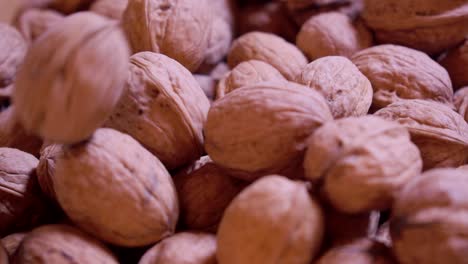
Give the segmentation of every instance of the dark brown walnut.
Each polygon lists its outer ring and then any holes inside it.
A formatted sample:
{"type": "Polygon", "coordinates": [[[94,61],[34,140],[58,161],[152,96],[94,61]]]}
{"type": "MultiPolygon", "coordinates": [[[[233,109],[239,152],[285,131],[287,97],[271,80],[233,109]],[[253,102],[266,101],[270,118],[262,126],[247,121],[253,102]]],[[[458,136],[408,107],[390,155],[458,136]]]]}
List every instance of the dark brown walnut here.
{"type": "Polygon", "coordinates": [[[9,257],[6,250],[0,241],[0,263],[4,264],[8,264],[9,262],[9,257]]]}
{"type": "Polygon", "coordinates": [[[98,240],[86,234],[74,227],[66,225],[45,225],[33,230],[26,236],[18,249],[18,251],[14,258],[14,263],[90,263],[117,264],[118,262],[115,256],[98,240]]]}
{"type": "Polygon", "coordinates": [[[202,130],[210,104],[202,89],[189,71],[176,61],[164,55],[151,52],[142,52],[131,56],[130,61],[130,75],[123,95],[106,125],[130,135],[137,140],[146,148],[160,159],[169,170],[188,164],[203,155],[203,137],[202,130]]]}
{"type": "Polygon", "coordinates": [[[422,168],[422,161],[418,149],[410,140],[410,135],[405,127],[395,122],[391,122],[374,116],[346,118],[327,123],[317,129],[310,139],[304,162],[306,178],[314,182],[322,183],[322,191],[325,197],[332,206],[339,211],[352,214],[369,212],[373,210],[382,210],[389,209],[397,195],[398,190],[413,177],[419,176],[422,168]]]}
{"type": "Polygon", "coordinates": [[[274,67],[289,80],[292,81],[296,78],[307,64],[307,59],[297,47],[278,36],[270,33],[256,32],[251,32],[243,35],[234,41],[232,46],[228,55],[228,63],[231,68],[233,68],[242,62],[250,60],[258,60],[266,62],[274,67]]]}
{"type": "Polygon", "coordinates": [[[457,89],[464,86],[468,86],[468,74],[466,74],[466,70],[468,67],[468,36],[463,44],[445,54],[439,62],[448,72],[451,78],[454,88],[457,89]]]}
{"type": "Polygon", "coordinates": [[[263,175],[274,173],[287,173],[286,171],[294,171],[290,177],[299,177],[294,168],[302,170],[301,164],[306,146],[307,138],[322,124],[333,119],[325,100],[318,92],[303,86],[290,82],[266,82],[237,89],[215,102],[209,112],[204,131],[205,137],[205,149],[214,162],[222,167],[239,172],[236,176],[248,180],[253,180],[263,175]]]}
{"type": "Polygon", "coordinates": [[[379,109],[392,103],[400,101],[404,99],[422,99],[444,103],[448,105],[452,105],[453,93],[452,86],[450,78],[446,70],[427,55],[419,51],[401,46],[391,45],[381,45],[365,49],[355,54],[352,58],[352,60],[363,74],[367,76],[371,83],[374,90],[373,107],[379,109]]]}
{"type": "Polygon", "coordinates": [[[454,97],[454,104],[456,109],[461,116],[468,122],[468,86],[462,88],[455,92],[454,97]]]}
{"type": "Polygon", "coordinates": [[[0,240],[4,247],[7,253],[9,258],[12,259],[27,233],[15,233],[4,237],[0,240]]]}
{"type": "Polygon", "coordinates": [[[217,264],[216,255],[216,237],[212,234],[188,232],[182,232],[174,235],[163,240],[148,250],[143,256],[138,264],[217,264]]]}
{"type": "Polygon", "coordinates": [[[425,170],[436,167],[455,167],[468,163],[468,125],[464,118],[448,107],[442,104],[420,100],[407,100],[401,102],[395,103],[375,113],[376,115],[388,120],[396,121],[405,126],[410,132],[412,141],[417,145],[421,153],[425,170]]]}
{"type": "Polygon", "coordinates": [[[55,164],[57,160],[63,153],[63,146],[59,144],[51,144],[41,150],[39,162],[36,171],[38,179],[39,184],[44,194],[55,201],[56,197],[53,185],[53,181],[55,173],[55,164]]]}
{"type": "Polygon", "coordinates": [[[413,180],[404,187],[399,194],[392,212],[390,231],[393,243],[393,250],[399,262],[403,264],[423,263],[427,264],[448,263],[458,264],[465,263],[468,258],[468,223],[467,214],[468,196],[466,192],[468,181],[466,171],[450,168],[445,169],[436,169],[428,171],[413,180]]]}
{"type": "Polygon", "coordinates": [[[64,15],[56,11],[49,9],[45,9],[31,8],[25,10],[19,17],[16,22],[16,26],[23,36],[29,43],[33,42],[52,27],[59,24],[64,19],[64,15]]]}
{"type": "Polygon", "coordinates": [[[283,177],[274,175],[264,177],[249,186],[236,197],[225,212],[218,231],[217,242],[218,249],[217,258],[219,263],[228,264],[241,264],[245,263],[256,264],[273,264],[277,263],[300,264],[310,263],[317,254],[320,248],[324,231],[324,225],[323,214],[319,204],[314,199],[310,197],[305,184],[301,182],[295,182],[283,177]]]}
{"type": "Polygon", "coordinates": [[[385,0],[379,1],[369,0],[365,0],[365,8],[363,14],[366,23],[375,33],[377,40],[382,43],[390,43],[402,45],[417,49],[432,54],[437,54],[449,48],[457,45],[463,41],[468,33],[468,3],[464,0],[441,1],[435,0],[385,0]]]}
{"type": "Polygon", "coordinates": [[[26,53],[27,49],[27,44],[25,40],[17,30],[11,26],[7,24],[0,22],[0,35],[2,36],[0,39],[0,88],[6,87],[13,83],[17,71],[19,67],[22,63],[26,53]]]}
{"type": "Polygon", "coordinates": [[[105,241],[116,245],[132,247],[152,244],[170,235],[174,232],[179,212],[176,192],[170,175],[162,163],[135,140],[127,135],[111,129],[98,129],[88,141],[64,148],[63,153],[56,162],[56,171],[53,181],[54,188],[57,199],[62,208],[72,221],[84,230],[105,241]]]}
{"type": "Polygon", "coordinates": [[[129,53],[126,40],[116,21],[110,20],[91,12],[80,12],[64,19],[59,26],[54,27],[33,43],[16,78],[13,98],[18,118],[26,130],[38,135],[45,139],[62,143],[75,143],[88,138],[107,118],[116,104],[123,90],[128,71],[128,61],[129,53]]]}
{"type": "Polygon", "coordinates": [[[107,17],[113,19],[119,20],[121,19],[126,8],[128,4],[128,0],[95,0],[93,4],[91,5],[90,10],[96,13],[107,17]]]}
{"type": "Polygon", "coordinates": [[[178,194],[180,211],[180,222],[184,228],[191,230],[199,230],[203,231],[216,232],[219,223],[226,208],[232,200],[247,184],[230,176],[227,171],[214,164],[207,155],[183,171],[173,177],[178,194]]]}
{"type": "Polygon", "coordinates": [[[359,116],[366,115],[372,103],[372,98],[373,92],[371,84],[367,78],[362,74],[353,63],[344,57],[334,56],[328,56],[316,60],[306,66],[295,82],[308,86],[321,93],[326,99],[334,118],[340,118],[352,116],[359,116]]]}

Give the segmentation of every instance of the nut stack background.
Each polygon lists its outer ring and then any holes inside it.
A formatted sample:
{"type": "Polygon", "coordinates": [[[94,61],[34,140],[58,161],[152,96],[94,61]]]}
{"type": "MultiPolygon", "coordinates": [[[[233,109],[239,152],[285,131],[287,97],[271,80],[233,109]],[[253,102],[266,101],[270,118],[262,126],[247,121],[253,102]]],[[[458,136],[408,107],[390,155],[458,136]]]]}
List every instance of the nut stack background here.
{"type": "Polygon", "coordinates": [[[55,263],[222,264],[381,264],[385,263],[420,264],[468,264],[468,0],[110,0],[19,0],[0,2],[0,194],[0,264],[55,263]]]}

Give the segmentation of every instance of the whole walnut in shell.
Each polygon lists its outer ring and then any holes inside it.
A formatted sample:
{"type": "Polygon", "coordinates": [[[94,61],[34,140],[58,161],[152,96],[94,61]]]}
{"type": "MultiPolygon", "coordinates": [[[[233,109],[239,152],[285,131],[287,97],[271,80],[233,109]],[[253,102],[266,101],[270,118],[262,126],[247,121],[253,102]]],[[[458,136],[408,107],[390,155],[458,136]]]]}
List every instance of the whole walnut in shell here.
{"type": "Polygon", "coordinates": [[[393,243],[393,250],[399,262],[403,264],[423,263],[427,264],[446,263],[460,264],[465,263],[468,258],[468,223],[467,214],[468,196],[466,192],[468,185],[468,180],[466,171],[450,168],[445,169],[436,169],[428,171],[413,180],[404,187],[398,196],[392,212],[390,231],[393,243]]]}
{"type": "Polygon", "coordinates": [[[450,78],[446,70],[428,56],[422,52],[401,46],[391,45],[379,45],[363,50],[355,54],[352,58],[352,60],[363,74],[367,76],[371,83],[374,90],[373,106],[378,109],[403,99],[424,99],[452,105],[453,90],[450,78]]]}
{"type": "Polygon", "coordinates": [[[448,72],[451,78],[454,88],[459,88],[464,86],[468,86],[468,74],[466,74],[466,70],[468,67],[468,35],[467,38],[463,44],[458,47],[454,49],[449,51],[439,62],[448,72]]]}
{"type": "Polygon", "coordinates": [[[16,233],[3,237],[0,241],[3,245],[9,258],[12,259],[15,254],[17,250],[27,234],[28,233],[16,233]]]}
{"type": "Polygon", "coordinates": [[[258,60],[266,62],[274,67],[289,80],[292,81],[296,78],[307,64],[307,59],[297,47],[281,38],[273,34],[260,32],[251,32],[241,36],[233,42],[231,49],[228,55],[228,63],[231,68],[233,68],[243,61],[254,60],[258,60]]]}
{"type": "Polygon", "coordinates": [[[0,22],[0,36],[1,34],[0,43],[0,89],[9,85],[14,81],[16,73],[19,67],[22,63],[27,50],[27,44],[25,40],[17,30],[9,25],[0,22]]]}
{"type": "MultiPolygon", "coordinates": [[[[247,180],[253,180],[261,176],[274,173],[284,173],[293,167],[300,168],[307,139],[319,126],[328,121],[332,120],[332,115],[324,99],[319,93],[301,85],[289,82],[266,82],[237,89],[215,102],[209,112],[204,131],[205,137],[205,149],[214,162],[222,167],[245,173],[237,176],[247,180]]],[[[295,178],[301,175],[287,175],[295,178]]]]}
{"type": "Polygon", "coordinates": [[[458,90],[454,95],[454,104],[456,109],[461,116],[468,122],[468,86],[458,90]]]}
{"type": "Polygon", "coordinates": [[[38,179],[39,184],[44,194],[55,201],[56,197],[53,185],[53,181],[55,173],[55,163],[60,157],[63,153],[63,146],[59,144],[51,144],[41,150],[39,162],[36,171],[38,179]]]}
{"type": "Polygon", "coordinates": [[[314,60],[322,57],[335,55],[338,56],[350,57],[355,53],[372,45],[372,38],[371,34],[365,26],[361,23],[353,23],[351,19],[344,14],[336,12],[330,12],[311,17],[307,22],[303,24],[301,29],[296,39],[297,46],[306,54],[309,59],[314,60]]]}
{"type": "Polygon", "coordinates": [[[54,26],[60,24],[64,18],[64,15],[54,10],[46,9],[31,8],[25,10],[19,17],[16,22],[16,26],[22,34],[26,40],[30,43],[34,41],[44,33],[54,26]]]}
{"type": "Polygon", "coordinates": [[[374,210],[384,210],[390,208],[398,190],[411,178],[418,176],[422,168],[422,162],[418,149],[410,140],[410,136],[405,127],[395,122],[390,122],[374,116],[367,116],[363,117],[351,117],[330,122],[317,129],[311,137],[304,162],[306,178],[315,182],[322,182],[322,190],[324,195],[333,207],[340,211],[348,213],[362,213],[374,210]]]}
{"type": "Polygon", "coordinates": [[[274,175],[264,177],[250,185],[235,198],[225,212],[218,231],[218,244],[217,258],[219,263],[230,264],[241,264],[245,263],[256,264],[284,263],[293,264],[309,264],[320,249],[324,228],[322,211],[318,203],[310,196],[304,183],[291,181],[283,177],[274,175]]]}
{"type": "Polygon", "coordinates": [[[14,256],[15,263],[92,263],[115,264],[119,263],[113,254],[101,242],[94,238],[73,227],[65,225],[46,225],[35,229],[26,236],[21,244],[15,257],[14,256]]]}
{"type": "Polygon", "coordinates": [[[128,61],[129,53],[127,44],[124,36],[116,22],[90,12],[83,12],[69,16],[62,21],[59,26],[54,27],[33,43],[25,59],[23,66],[17,75],[13,99],[19,119],[26,129],[48,140],[64,143],[76,143],[89,137],[107,118],[116,104],[122,92],[128,71],[128,61]]]}
{"type": "Polygon", "coordinates": [[[322,94],[326,99],[334,118],[340,118],[352,116],[361,116],[367,114],[372,102],[372,98],[373,92],[371,84],[365,75],[363,75],[351,61],[343,57],[333,56],[329,56],[318,59],[307,65],[296,80],[299,83],[308,86],[322,94]]]}
{"type": "Polygon", "coordinates": [[[177,195],[171,177],[160,161],[131,137],[111,129],[98,129],[89,141],[64,148],[63,153],[56,162],[56,171],[53,181],[54,188],[58,202],[72,221],[84,230],[105,241],[114,244],[124,246],[142,246],[154,243],[172,234],[174,231],[178,216],[178,208],[177,195]]]}
{"type": "Polygon", "coordinates": [[[121,19],[126,8],[129,0],[95,0],[93,4],[91,5],[90,10],[98,14],[114,19],[119,20],[121,19]]]}
{"type": "Polygon", "coordinates": [[[203,153],[203,137],[202,130],[210,104],[202,89],[189,71],[176,61],[164,55],[151,52],[142,52],[131,56],[130,61],[130,75],[123,95],[106,125],[130,135],[140,142],[147,149],[159,158],[168,169],[173,169],[189,163],[199,158],[203,153]]]}
{"type": "Polygon", "coordinates": [[[436,167],[454,167],[468,163],[468,125],[462,116],[461,116],[447,106],[437,103],[421,100],[406,100],[387,106],[374,114],[388,120],[396,121],[408,128],[412,140],[418,147],[421,153],[425,170],[436,167]]]}
{"type": "Polygon", "coordinates": [[[216,237],[211,234],[186,232],[178,233],[163,240],[148,250],[143,256],[139,262],[139,264],[155,264],[153,263],[162,264],[217,264],[216,255],[216,237]]]}

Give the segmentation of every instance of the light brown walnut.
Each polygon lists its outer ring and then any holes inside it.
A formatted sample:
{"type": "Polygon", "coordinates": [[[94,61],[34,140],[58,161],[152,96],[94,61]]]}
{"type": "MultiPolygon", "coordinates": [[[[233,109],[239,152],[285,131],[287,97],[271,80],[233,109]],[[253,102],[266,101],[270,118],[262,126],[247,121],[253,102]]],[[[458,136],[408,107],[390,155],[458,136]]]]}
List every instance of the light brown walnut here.
{"type": "Polygon", "coordinates": [[[11,26],[7,24],[0,22],[0,36],[1,34],[0,43],[0,88],[6,87],[13,83],[16,74],[18,69],[23,62],[25,55],[27,51],[27,44],[25,40],[17,30],[11,26]]]}
{"type": "Polygon", "coordinates": [[[468,122],[468,86],[462,88],[455,92],[454,97],[454,104],[456,109],[461,116],[468,122]]]}
{"type": "Polygon", "coordinates": [[[467,37],[463,44],[451,50],[439,61],[442,66],[447,70],[451,78],[454,88],[456,89],[460,88],[464,86],[468,86],[468,76],[467,72],[468,64],[468,32],[467,37]]]}
{"type": "Polygon", "coordinates": [[[62,22],[65,16],[56,11],[49,9],[29,8],[24,11],[18,18],[16,22],[16,26],[26,40],[30,43],[34,42],[38,38],[52,27],[62,22]]]}
{"type": "Polygon", "coordinates": [[[54,192],[53,182],[55,175],[55,163],[60,157],[63,153],[63,146],[59,144],[51,144],[41,150],[39,162],[36,171],[39,184],[43,193],[50,198],[54,200],[56,199],[55,190],[54,192]]]}

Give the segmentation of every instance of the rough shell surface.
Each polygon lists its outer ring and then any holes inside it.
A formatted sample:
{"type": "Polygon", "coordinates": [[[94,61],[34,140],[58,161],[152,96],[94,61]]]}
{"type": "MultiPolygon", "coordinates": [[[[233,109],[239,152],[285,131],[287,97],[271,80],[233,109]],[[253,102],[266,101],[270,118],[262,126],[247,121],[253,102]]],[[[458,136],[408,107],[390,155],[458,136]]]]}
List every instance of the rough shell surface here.
{"type": "Polygon", "coordinates": [[[25,40],[17,30],[9,25],[0,22],[0,35],[2,36],[0,39],[0,87],[5,87],[9,85],[14,81],[16,73],[19,67],[22,63],[25,55],[27,51],[27,44],[25,40]]]}
{"type": "Polygon", "coordinates": [[[468,86],[458,90],[454,95],[454,101],[455,107],[459,114],[468,122],[468,86]]]}
{"type": "Polygon", "coordinates": [[[23,240],[27,233],[15,233],[4,237],[0,240],[4,247],[9,257],[12,258],[16,252],[23,240]]]}
{"type": "Polygon", "coordinates": [[[448,52],[444,58],[439,62],[448,72],[451,78],[454,88],[459,88],[464,86],[468,86],[468,76],[467,72],[468,66],[468,36],[464,43],[458,47],[448,52]]]}
{"type": "Polygon", "coordinates": [[[59,144],[51,144],[41,150],[39,162],[36,171],[38,179],[39,184],[44,194],[51,198],[55,200],[56,197],[53,185],[53,181],[55,173],[55,164],[57,160],[63,153],[63,146],[59,144]]]}
{"type": "Polygon", "coordinates": [[[114,19],[119,20],[121,19],[126,8],[129,0],[95,0],[93,4],[91,5],[90,10],[104,16],[114,19]]]}
{"type": "Polygon", "coordinates": [[[64,15],[56,11],[47,9],[30,8],[26,10],[21,14],[16,23],[16,26],[26,40],[31,43],[53,26],[58,24],[64,19],[64,15]]]}

